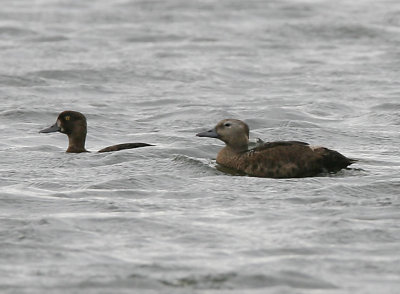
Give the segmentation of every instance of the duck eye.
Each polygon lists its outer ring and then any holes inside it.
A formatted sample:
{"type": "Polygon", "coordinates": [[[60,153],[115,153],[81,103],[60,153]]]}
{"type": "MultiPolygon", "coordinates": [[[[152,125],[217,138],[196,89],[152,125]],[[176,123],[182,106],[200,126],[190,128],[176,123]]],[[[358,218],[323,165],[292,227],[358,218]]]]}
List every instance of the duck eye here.
{"type": "Polygon", "coordinates": [[[68,121],[70,120],[70,116],[68,114],[66,117],[65,115],[65,120],[68,121]]]}
{"type": "Polygon", "coordinates": [[[226,127],[230,127],[231,125],[231,123],[225,123],[224,126],[226,127]]]}

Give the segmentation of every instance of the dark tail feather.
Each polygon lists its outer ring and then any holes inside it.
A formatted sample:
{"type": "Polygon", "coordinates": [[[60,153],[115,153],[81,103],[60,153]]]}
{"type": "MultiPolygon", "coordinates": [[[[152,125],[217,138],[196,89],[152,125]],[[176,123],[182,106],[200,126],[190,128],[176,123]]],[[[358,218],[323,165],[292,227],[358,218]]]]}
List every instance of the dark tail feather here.
{"type": "Polygon", "coordinates": [[[335,172],[347,167],[357,161],[358,160],[348,158],[336,151],[325,148],[323,155],[323,167],[329,171],[335,172]]]}
{"type": "Polygon", "coordinates": [[[144,143],[122,143],[124,144],[119,144],[107,147],[100,150],[97,152],[109,152],[135,148],[150,146],[155,146],[150,144],[144,143]]]}

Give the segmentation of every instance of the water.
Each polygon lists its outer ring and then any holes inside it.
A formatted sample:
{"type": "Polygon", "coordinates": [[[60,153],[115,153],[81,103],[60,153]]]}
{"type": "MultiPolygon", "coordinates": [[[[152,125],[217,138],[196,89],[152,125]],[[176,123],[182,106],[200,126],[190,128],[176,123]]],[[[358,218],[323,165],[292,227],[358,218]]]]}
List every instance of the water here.
{"type": "Polygon", "coordinates": [[[400,285],[400,182],[399,135],[400,115],[399,84],[400,4],[396,1],[305,0],[267,1],[132,1],[51,1],[3,0],[0,15],[0,202],[0,289],[3,293],[180,293],[398,293],[400,285]],[[227,116],[244,120],[251,126],[251,139],[259,137],[265,140],[300,140],[334,149],[360,161],[349,169],[333,175],[301,179],[266,179],[226,174],[216,168],[215,157],[222,144],[216,140],[194,137],[196,133],[210,128],[227,116]],[[39,130],[53,124],[59,112],[70,109],[83,112],[88,119],[87,149],[94,151],[116,143],[131,142],[153,143],[158,146],[105,154],[66,154],[67,138],[61,134],[38,134],[39,130]]]}

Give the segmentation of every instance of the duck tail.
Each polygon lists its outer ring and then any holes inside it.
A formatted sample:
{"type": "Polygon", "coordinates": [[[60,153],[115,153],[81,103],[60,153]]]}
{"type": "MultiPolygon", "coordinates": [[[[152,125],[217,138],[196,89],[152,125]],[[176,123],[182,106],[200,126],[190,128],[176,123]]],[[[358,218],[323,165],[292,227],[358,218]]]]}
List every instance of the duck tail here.
{"type": "Polygon", "coordinates": [[[325,147],[322,156],[323,164],[324,168],[330,171],[334,172],[347,167],[348,166],[356,162],[357,161],[356,159],[352,159],[345,156],[336,151],[326,148],[325,147]]]}
{"type": "Polygon", "coordinates": [[[351,162],[349,163],[352,164],[358,161],[357,159],[349,158],[347,159],[351,162]]]}

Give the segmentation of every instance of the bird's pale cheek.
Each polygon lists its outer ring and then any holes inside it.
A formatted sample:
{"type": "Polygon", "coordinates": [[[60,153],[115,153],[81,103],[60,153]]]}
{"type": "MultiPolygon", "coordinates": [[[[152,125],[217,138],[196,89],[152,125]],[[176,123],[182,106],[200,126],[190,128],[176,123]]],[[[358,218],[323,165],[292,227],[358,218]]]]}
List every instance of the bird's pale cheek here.
{"type": "Polygon", "coordinates": [[[62,133],[65,133],[65,129],[61,126],[61,121],[58,119],[56,123],[58,124],[56,125],[60,128],[60,132],[62,133]]]}

